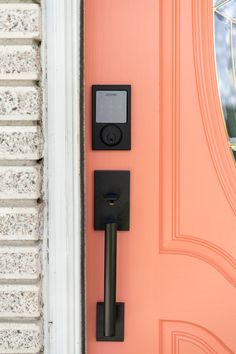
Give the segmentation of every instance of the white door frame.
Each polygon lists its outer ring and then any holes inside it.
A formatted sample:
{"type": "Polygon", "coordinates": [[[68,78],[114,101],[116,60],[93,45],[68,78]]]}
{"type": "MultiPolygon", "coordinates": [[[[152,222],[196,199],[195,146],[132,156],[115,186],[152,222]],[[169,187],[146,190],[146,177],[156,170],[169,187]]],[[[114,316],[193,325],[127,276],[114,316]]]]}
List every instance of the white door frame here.
{"type": "Polygon", "coordinates": [[[83,214],[83,170],[82,166],[83,160],[83,139],[82,118],[83,112],[81,99],[82,75],[82,56],[83,48],[81,44],[83,0],[44,0],[46,9],[47,76],[48,138],[48,229],[49,241],[48,302],[47,306],[48,311],[49,332],[45,350],[47,354],[80,354],[85,352],[84,343],[84,298],[83,279],[84,275],[83,214]]]}

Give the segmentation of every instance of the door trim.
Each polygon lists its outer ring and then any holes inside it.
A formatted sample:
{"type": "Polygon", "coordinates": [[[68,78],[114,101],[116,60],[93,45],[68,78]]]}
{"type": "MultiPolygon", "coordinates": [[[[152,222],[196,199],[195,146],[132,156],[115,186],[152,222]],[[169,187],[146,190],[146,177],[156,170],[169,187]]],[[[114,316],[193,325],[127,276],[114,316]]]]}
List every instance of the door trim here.
{"type": "MultiPolygon", "coordinates": [[[[166,118],[161,122],[160,131],[160,169],[161,173],[160,186],[160,252],[168,254],[182,254],[201,259],[210,264],[235,286],[236,280],[234,272],[235,266],[235,261],[231,254],[215,243],[195,235],[182,233],[180,227],[180,163],[181,158],[180,145],[180,88],[180,33],[180,0],[170,0],[172,11],[170,15],[171,22],[160,20],[161,25],[160,34],[165,33],[165,41],[160,38],[162,56],[160,61],[161,85],[161,116],[166,118]],[[168,106],[164,102],[171,102],[168,106]],[[167,32],[169,36],[167,41],[167,32]]],[[[227,140],[227,134],[224,128],[224,119],[222,114],[218,92],[214,57],[213,14],[212,2],[206,1],[203,6],[196,0],[192,0],[192,30],[194,62],[197,90],[199,101],[199,106],[208,148],[220,183],[227,199],[234,212],[233,200],[236,195],[233,189],[233,178],[235,186],[235,163],[231,155],[227,140]]],[[[161,6],[161,19],[166,19],[168,8],[165,4],[161,6]]]]}
{"type": "Polygon", "coordinates": [[[58,354],[73,353],[77,354],[85,352],[84,325],[84,255],[83,233],[84,228],[83,185],[84,181],[83,174],[83,92],[82,88],[83,80],[83,44],[82,38],[83,14],[83,0],[46,0],[47,52],[48,146],[48,180],[49,216],[48,227],[49,243],[48,247],[49,251],[48,318],[49,323],[48,348],[47,353],[58,354]]]}

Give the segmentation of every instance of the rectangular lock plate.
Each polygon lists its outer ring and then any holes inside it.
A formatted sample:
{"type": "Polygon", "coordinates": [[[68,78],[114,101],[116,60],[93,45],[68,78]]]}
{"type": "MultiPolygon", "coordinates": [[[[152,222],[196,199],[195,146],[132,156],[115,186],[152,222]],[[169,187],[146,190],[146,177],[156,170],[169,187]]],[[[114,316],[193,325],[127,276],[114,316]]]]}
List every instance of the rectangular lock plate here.
{"type": "Polygon", "coordinates": [[[92,85],[92,146],[93,150],[131,150],[131,85],[92,85]]]}
{"type": "Polygon", "coordinates": [[[118,230],[122,230],[124,231],[129,230],[130,224],[130,171],[116,171],[112,170],[104,171],[102,170],[94,172],[94,230],[104,230],[107,223],[118,223],[118,230]]]}

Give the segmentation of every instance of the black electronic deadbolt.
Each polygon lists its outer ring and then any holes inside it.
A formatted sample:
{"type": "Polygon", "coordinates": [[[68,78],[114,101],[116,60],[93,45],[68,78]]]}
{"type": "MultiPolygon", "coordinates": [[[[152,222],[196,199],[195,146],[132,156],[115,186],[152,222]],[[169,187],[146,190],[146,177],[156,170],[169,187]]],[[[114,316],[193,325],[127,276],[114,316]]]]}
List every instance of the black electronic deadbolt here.
{"type": "Polygon", "coordinates": [[[95,150],[131,150],[131,85],[92,85],[92,148],[95,150]]]}

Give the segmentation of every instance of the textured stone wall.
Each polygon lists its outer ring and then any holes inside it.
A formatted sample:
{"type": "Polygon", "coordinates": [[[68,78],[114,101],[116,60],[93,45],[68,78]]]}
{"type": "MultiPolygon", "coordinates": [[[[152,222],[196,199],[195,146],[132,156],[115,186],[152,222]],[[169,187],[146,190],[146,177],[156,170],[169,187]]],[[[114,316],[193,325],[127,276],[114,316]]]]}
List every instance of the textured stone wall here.
{"type": "Polygon", "coordinates": [[[42,52],[42,14],[40,1],[30,1],[17,0],[13,3],[0,1],[0,353],[11,354],[43,353],[42,282],[43,277],[42,254],[44,236],[45,190],[44,172],[45,168],[44,139],[43,87],[42,52]]]}

